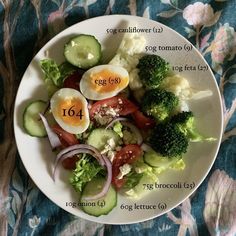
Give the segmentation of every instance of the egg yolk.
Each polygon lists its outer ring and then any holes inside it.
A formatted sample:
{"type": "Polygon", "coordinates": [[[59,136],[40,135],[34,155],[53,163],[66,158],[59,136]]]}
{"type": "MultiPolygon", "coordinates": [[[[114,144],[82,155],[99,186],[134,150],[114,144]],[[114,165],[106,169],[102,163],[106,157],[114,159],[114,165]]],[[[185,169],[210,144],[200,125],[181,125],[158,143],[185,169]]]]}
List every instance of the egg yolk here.
{"type": "Polygon", "coordinates": [[[113,91],[121,88],[122,89],[126,87],[128,85],[129,81],[128,77],[123,77],[123,79],[120,75],[109,70],[105,70],[105,69],[99,72],[95,73],[93,73],[90,75],[92,86],[93,89],[100,93],[112,92],[113,91]]]}
{"type": "Polygon", "coordinates": [[[57,116],[67,124],[69,125],[76,126],[81,126],[85,122],[85,118],[84,109],[83,105],[80,99],[76,98],[68,98],[66,99],[60,100],[60,101],[57,107],[57,116]]]}

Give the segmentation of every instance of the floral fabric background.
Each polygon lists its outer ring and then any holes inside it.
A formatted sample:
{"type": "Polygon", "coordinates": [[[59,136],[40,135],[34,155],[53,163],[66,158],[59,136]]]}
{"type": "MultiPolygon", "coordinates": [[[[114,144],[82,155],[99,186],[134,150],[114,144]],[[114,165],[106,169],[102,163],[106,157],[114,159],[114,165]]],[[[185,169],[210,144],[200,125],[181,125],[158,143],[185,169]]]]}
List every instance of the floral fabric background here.
{"type": "Polygon", "coordinates": [[[203,1],[173,0],[38,0],[0,0],[0,139],[0,235],[67,235],[111,235],[116,236],[125,235],[162,235],[169,236],[178,235],[205,236],[209,235],[230,236],[236,235],[236,96],[236,0],[207,0],[203,1]],[[126,14],[142,16],[158,21],[176,30],[194,44],[209,63],[214,73],[220,89],[224,108],[224,124],[225,132],[223,136],[221,147],[214,166],[203,183],[193,195],[172,211],[158,218],[138,224],[126,225],[104,225],[90,222],[71,215],[53,204],[32,182],[22,164],[15,145],[12,121],[15,95],[22,76],[35,53],[52,37],[67,27],[88,18],[110,14],[126,14]]]}

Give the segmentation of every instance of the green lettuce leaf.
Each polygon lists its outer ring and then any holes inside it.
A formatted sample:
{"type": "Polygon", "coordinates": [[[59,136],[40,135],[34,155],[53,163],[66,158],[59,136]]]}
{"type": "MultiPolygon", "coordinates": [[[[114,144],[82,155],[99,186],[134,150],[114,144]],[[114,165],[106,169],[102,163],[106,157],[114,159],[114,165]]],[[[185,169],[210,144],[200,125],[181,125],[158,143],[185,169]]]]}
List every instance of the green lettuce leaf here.
{"type": "Polygon", "coordinates": [[[58,65],[54,60],[50,59],[44,59],[40,61],[40,65],[42,70],[44,74],[44,81],[51,80],[56,87],[62,87],[65,78],[74,73],[76,69],[74,66],[67,62],[63,62],[62,64],[58,65]]]}
{"type": "Polygon", "coordinates": [[[121,122],[118,121],[117,123],[116,121],[113,127],[113,129],[122,139],[123,135],[123,131],[122,133],[123,124],[122,126],[121,122]]]}
{"type": "Polygon", "coordinates": [[[143,173],[136,173],[135,171],[131,171],[130,173],[125,176],[126,180],[126,181],[123,187],[129,189],[130,189],[136,186],[139,182],[143,175],[143,173]]]}
{"type": "Polygon", "coordinates": [[[44,81],[48,94],[49,98],[50,97],[58,90],[58,88],[53,82],[51,79],[45,79],[44,81]]]}
{"type": "Polygon", "coordinates": [[[44,59],[40,61],[40,65],[42,70],[44,73],[44,78],[45,80],[49,79],[49,80],[53,81],[54,85],[60,87],[61,83],[61,73],[59,68],[57,64],[54,60],[50,59],[44,59]]]}
{"type": "Polygon", "coordinates": [[[67,62],[63,62],[63,63],[59,65],[59,69],[61,74],[61,81],[64,81],[66,77],[67,78],[70,74],[71,76],[77,69],[76,67],[67,62]]]}
{"type": "Polygon", "coordinates": [[[84,154],[79,160],[76,164],[76,168],[77,169],[73,170],[72,175],[70,178],[70,182],[76,191],[81,192],[85,184],[93,179],[102,169],[102,168],[99,164],[94,158],[89,155],[84,154]]]}

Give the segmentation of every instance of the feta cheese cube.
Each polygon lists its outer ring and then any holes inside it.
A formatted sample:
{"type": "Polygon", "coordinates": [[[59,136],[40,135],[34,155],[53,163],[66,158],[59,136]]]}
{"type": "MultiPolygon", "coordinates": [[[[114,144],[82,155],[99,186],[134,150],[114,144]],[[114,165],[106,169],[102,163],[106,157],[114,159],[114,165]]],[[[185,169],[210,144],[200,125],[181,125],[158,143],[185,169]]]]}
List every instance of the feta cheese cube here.
{"type": "Polygon", "coordinates": [[[130,166],[132,165],[130,165],[126,163],[127,164],[123,164],[125,165],[119,167],[120,172],[117,176],[118,179],[121,179],[130,172],[132,167],[130,166]]]}
{"type": "Polygon", "coordinates": [[[115,148],[116,144],[113,138],[111,138],[107,140],[107,144],[111,147],[112,150],[115,148]]]}

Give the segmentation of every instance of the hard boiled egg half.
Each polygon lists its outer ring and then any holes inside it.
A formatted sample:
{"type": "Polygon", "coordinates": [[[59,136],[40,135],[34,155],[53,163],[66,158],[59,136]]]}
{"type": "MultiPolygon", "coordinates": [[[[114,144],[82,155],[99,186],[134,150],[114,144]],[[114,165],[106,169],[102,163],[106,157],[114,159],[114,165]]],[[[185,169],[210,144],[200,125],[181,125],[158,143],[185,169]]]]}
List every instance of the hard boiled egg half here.
{"type": "Polygon", "coordinates": [[[116,95],[122,90],[128,86],[129,82],[129,75],[127,71],[123,67],[111,65],[100,65],[92,68],[85,72],[82,77],[80,83],[80,90],[83,95],[87,98],[93,100],[101,100],[103,99],[112,97],[116,95]]]}
{"type": "Polygon", "coordinates": [[[73,134],[78,134],[83,132],[88,128],[89,124],[89,118],[88,105],[86,100],[82,94],[78,91],[74,89],[68,88],[63,88],[59,90],[52,96],[52,97],[50,101],[51,110],[54,117],[57,123],[66,131],[73,134]]]}

